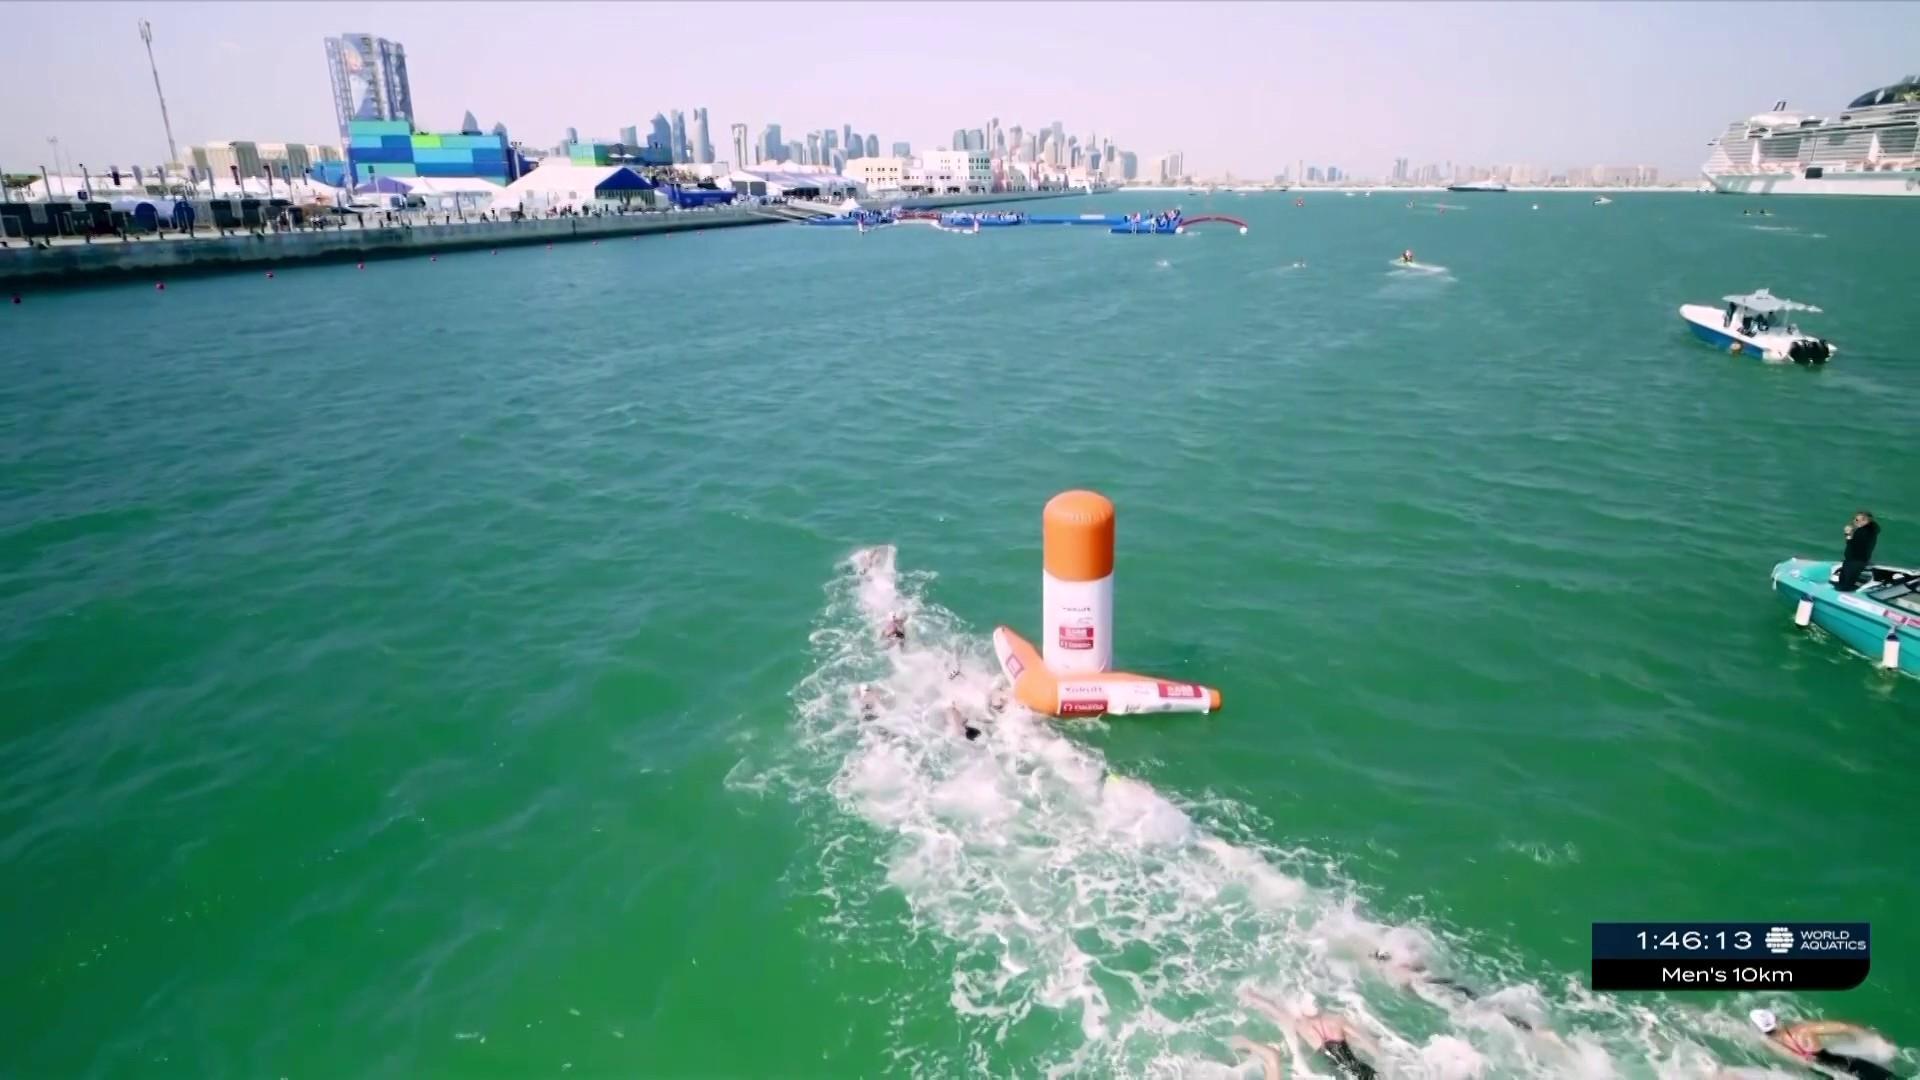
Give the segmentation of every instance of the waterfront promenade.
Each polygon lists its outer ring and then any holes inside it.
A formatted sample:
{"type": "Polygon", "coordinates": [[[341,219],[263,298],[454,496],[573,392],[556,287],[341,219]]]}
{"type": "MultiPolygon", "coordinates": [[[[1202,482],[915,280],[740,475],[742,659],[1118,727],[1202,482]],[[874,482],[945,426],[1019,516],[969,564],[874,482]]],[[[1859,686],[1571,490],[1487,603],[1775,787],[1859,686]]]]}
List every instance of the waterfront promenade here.
{"type": "MultiPolygon", "coordinates": [[[[575,241],[778,223],[806,216],[786,207],[758,205],[712,209],[505,220],[458,220],[445,224],[442,215],[410,214],[392,224],[262,233],[231,231],[225,236],[201,228],[194,237],[174,232],[166,237],[123,240],[114,235],[96,236],[90,243],[66,237],[47,247],[33,248],[16,239],[0,252],[0,286],[14,288],[29,284],[73,283],[131,277],[159,277],[315,262],[346,262],[486,248],[575,241]]],[[[1049,191],[942,196],[907,201],[907,205],[951,206],[993,204],[1077,195],[1082,193],[1049,191]]]]}

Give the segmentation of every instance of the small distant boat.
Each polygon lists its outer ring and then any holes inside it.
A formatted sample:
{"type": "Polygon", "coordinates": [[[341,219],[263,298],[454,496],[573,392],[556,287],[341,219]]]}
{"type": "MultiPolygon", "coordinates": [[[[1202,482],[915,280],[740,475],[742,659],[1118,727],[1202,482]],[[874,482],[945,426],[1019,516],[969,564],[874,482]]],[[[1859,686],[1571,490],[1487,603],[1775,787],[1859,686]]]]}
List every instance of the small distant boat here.
{"type": "Polygon", "coordinates": [[[1531,204],[1531,210],[1536,211],[1540,210],[1539,204],[1531,204]]]}
{"type": "Polygon", "coordinates": [[[1695,304],[1682,305],[1678,312],[1696,336],[1731,353],[1753,355],[1768,361],[1817,365],[1825,363],[1838,352],[1837,347],[1822,339],[1802,333],[1796,324],[1777,325],[1776,317],[1794,312],[1823,313],[1818,307],[1774,296],[1765,288],[1750,294],[1725,296],[1725,309],[1695,304]]]}
{"type": "Polygon", "coordinates": [[[1866,582],[1854,591],[1842,592],[1833,586],[1839,563],[1793,558],[1778,563],[1771,572],[1772,588],[1795,607],[1796,625],[1817,625],[1860,654],[1877,660],[1886,668],[1920,675],[1920,571],[1886,566],[1869,566],[1866,582]]]}
{"type": "Polygon", "coordinates": [[[1612,200],[1604,195],[1598,197],[1593,200],[1593,205],[1597,206],[1612,205],[1612,200]]]}

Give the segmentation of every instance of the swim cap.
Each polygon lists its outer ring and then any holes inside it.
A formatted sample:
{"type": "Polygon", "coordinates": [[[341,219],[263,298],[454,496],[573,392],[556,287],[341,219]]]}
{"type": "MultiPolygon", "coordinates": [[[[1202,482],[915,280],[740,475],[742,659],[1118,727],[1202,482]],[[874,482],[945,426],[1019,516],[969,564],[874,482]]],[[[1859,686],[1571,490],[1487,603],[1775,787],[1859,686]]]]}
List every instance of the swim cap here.
{"type": "Polygon", "coordinates": [[[1765,1009],[1754,1009],[1749,1014],[1750,1020],[1759,1031],[1764,1034],[1770,1033],[1776,1029],[1778,1025],[1777,1017],[1772,1011],[1765,1009]]]}
{"type": "Polygon", "coordinates": [[[856,688],[856,693],[863,695],[867,693],[869,688],[868,684],[864,683],[859,683],[856,688]]]}

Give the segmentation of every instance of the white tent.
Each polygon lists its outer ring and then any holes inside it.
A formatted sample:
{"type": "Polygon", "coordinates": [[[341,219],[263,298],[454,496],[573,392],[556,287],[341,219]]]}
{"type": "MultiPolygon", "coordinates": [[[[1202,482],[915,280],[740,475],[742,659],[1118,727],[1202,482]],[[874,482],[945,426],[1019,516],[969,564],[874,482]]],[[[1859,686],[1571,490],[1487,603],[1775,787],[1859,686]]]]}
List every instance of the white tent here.
{"type": "Polygon", "coordinates": [[[844,198],[858,195],[862,189],[858,182],[827,170],[801,171],[806,167],[794,166],[779,169],[763,167],[747,170],[737,170],[726,177],[724,182],[736,191],[749,196],[781,197],[797,194],[807,197],[828,198],[844,198]]]}
{"type": "Polygon", "coordinates": [[[503,186],[479,177],[451,177],[381,176],[376,180],[360,185],[355,192],[364,194],[382,190],[391,191],[394,186],[405,188],[409,201],[417,199],[420,205],[433,210],[450,211],[485,212],[503,191],[503,186]]]}
{"type": "Polygon", "coordinates": [[[585,166],[549,159],[494,194],[493,206],[503,212],[518,208],[532,215],[552,210],[614,206],[636,202],[651,206],[654,185],[638,173],[624,166],[585,166]]]}
{"type": "MultiPolygon", "coordinates": [[[[230,179],[217,180],[211,184],[203,177],[197,184],[177,176],[167,180],[168,198],[278,198],[301,204],[313,202],[334,203],[341,190],[301,177],[289,181],[276,179],[270,187],[264,178],[247,178],[237,185],[230,179]]],[[[144,185],[134,185],[130,176],[123,172],[121,185],[112,185],[110,176],[52,176],[50,182],[38,179],[15,194],[17,198],[22,192],[26,201],[76,200],[84,190],[90,199],[103,201],[127,197],[148,199],[162,197],[153,193],[162,186],[158,180],[148,176],[144,185]]]]}

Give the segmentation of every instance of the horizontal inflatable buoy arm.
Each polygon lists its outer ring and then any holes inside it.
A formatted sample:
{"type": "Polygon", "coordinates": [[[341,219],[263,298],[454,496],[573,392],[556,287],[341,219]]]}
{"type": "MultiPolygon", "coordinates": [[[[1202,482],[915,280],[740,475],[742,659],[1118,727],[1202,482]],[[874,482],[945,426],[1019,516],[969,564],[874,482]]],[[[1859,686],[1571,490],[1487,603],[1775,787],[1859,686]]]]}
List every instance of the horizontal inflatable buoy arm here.
{"type": "Polygon", "coordinates": [[[1005,626],[996,628],[993,636],[996,654],[1020,704],[1036,712],[1057,717],[1182,712],[1210,713],[1223,707],[1220,691],[1200,685],[1120,672],[1059,674],[1048,668],[1032,645],[1005,626]]]}

